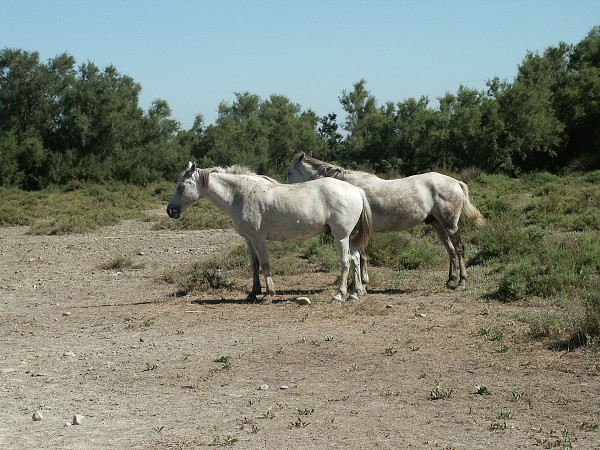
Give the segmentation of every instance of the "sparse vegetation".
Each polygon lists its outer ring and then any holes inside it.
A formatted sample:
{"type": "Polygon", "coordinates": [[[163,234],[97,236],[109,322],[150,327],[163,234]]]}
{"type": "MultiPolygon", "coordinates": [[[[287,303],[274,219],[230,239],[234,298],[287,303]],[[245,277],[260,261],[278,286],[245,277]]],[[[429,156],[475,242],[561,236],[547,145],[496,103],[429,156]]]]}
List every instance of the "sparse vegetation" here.
{"type": "Polygon", "coordinates": [[[288,426],[290,429],[299,428],[303,428],[311,424],[309,423],[311,422],[305,422],[301,417],[297,418],[295,422],[290,422],[288,426]]]}
{"type": "Polygon", "coordinates": [[[442,388],[439,383],[430,393],[430,399],[433,400],[447,399],[451,398],[453,390],[454,389],[446,388],[442,388]]]}
{"type": "Polygon", "coordinates": [[[231,360],[230,356],[226,355],[222,355],[214,360],[214,362],[223,364],[222,365],[222,368],[225,369],[229,369],[231,366],[231,360]]]}
{"type": "Polygon", "coordinates": [[[238,438],[231,436],[214,436],[212,442],[208,445],[212,446],[221,447],[226,447],[235,445],[239,440],[238,438]]]}
{"type": "Polygon", "coordinates": [[[393,346],[389,346],[384,349],[384,354],[387,356],[391,356],[397,353],[397,348],[393,346]]]}
{"type": "Polygon", "coordinates": [[[477,385],[476,388],[476,393],[479,395],[492,395],[492,392],[487,386],[483,385],[477,385]]]}
{"type": "Polygon", "coordinates": [[[146,362],[144,371],[153,371],[157,369],[158,367],[159,366],[155,363],[147,363],[146,362]]]}

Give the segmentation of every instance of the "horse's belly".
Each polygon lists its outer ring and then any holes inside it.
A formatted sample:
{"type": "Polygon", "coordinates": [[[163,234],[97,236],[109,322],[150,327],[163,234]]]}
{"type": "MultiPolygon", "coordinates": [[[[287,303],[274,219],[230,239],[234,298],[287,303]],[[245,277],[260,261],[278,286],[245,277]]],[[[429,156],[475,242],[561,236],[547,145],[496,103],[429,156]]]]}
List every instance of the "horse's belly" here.
{"type": "Polygon", "coordinates": [[[267,240],[273,241],[294,242],[306,240],[312,237],[329,231],[328,227],[320,225],[319,226],[293,225],[285,227],[270,227],[270,228],[267,234],[267,240]]]}
{"type": "Polygon", "coordinates": [[[373,214],[373,232],[385,232],[406,230],[420,224],[425,220],[426,216],[421,214],[409,216],[405,214],[395,214],[379,215],[373,214]]]}

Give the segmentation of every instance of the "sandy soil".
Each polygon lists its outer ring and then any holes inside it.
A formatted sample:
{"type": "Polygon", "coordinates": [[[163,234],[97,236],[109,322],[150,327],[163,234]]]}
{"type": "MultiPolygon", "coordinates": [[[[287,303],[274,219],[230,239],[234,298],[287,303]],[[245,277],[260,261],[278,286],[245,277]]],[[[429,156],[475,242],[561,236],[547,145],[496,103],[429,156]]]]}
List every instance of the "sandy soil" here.
{"type": "Polygon", "coordinates": [[[542,343],[523,338],[528,327],[515,319],[523,306],[486,302],[472,292],[455,293],[441,289],[433,294],[415,288],[398,291],[374,288],[358,305],[329,306],[328,301],[334,290],[335,275],[276,278],[277,287],[287,289],[272,306],[246,304],[243,292],[224,292],[176,298],[173,287],[160,280],[166,268],[206,257],[241,239],[231,231],[153,231],[151,223],[127,222],[88,235],[54,236],[28,236],[24,227],[0,228],[0,447],[8,449],[171,448],[232,447],[246,449],[441,449],[600,448],[600,356],[589,349],[557,351],[542,343]],[[142,266],[120,272],[99,268],[123,254],[142,266]],[[310,292],[312,306],[300,306],[288,301],[304,291],[310,292]],[[69,425],[76,414],[83,416],[80,425],[69,425]],[[31,419],[37,411],[44,419],[31,419]]]}

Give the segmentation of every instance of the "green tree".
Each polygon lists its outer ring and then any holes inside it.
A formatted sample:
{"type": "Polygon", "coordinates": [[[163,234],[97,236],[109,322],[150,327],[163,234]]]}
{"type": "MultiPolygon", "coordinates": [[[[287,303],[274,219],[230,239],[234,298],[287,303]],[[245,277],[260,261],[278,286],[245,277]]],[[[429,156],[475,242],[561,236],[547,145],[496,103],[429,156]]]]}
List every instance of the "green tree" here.
{"type": "Polygon", "coordinates": [[[338,132],[337,115],[333,113],[331,113],[319,119],[319,125],[317,129],[319,135],[326,143],[327,148],[324,150],[324,154],[320,156],[327,160],[330,159],[335,159],[335,155],[337,155],[340,149],[341,144],[343,140],[343,136],[338,132]]]}
{"type": "Polygon", "coordinates": [[[155,101],[146,114],[138,105],[140,86],[130,77],[120,74],[113,65],[101,70],[90,62],[76,67],[74,58],[65,53],[42,63],[37,53],[30,53],[19,50],[3,49],[0,53],[0,146],[3,150],[0,161],[3,165],[0,183],[13,185],[17,183],[27,189],[37,189],[53,183],[64,183],[73,178],[99,181],[120,180],[141,183],[160,178],[167,171],[166,167],[181,159],[178,123],[171,119],[171,111],[164,99],[155,101]]]}
{"type": "Polygon", "coordinates": [[[208,126],[201,137],[195,140],[193,146],[193,154],[202,166],[243,164],[259,172],[275,176],[284,174],[294,153],[301,151],[320,150],[326,146],[316,131],[318,117],[311,111],[302,111],[300,106],[291,102],[284,96],[273,95],[267,100],[262,100],[257,95],[246,93],[236,93],[236,100],[230,104],[223,102],[219,105],[219,113],[216,124],[208,126]]]}
{"type": "Polygon", "coordinates": [[[253,168],[268,165],[268,140],[262,123],[259,117],[260,103],[260,97],[248,92],[235,93],[236,99],[230,104],[222,101],[218,108],[218,117],[216,123],[207,127],[201,146],[194,149],[194,153],[202,166],[242,164],[253,168]]]}
{"type": "Polygon", "coordinates": [[[418,100],[412,97],[397,103],[395,117],[397,137],[394,151],[400,173],[411,174],[428,169],[436,158],[432,149],[439,116],[439,112],[429,108],[429,98],[422,96],[418,100]]]}
{"type": "Polygon", "coordinates": [[[56,158],[48,150],[47,145],[57,141],[56,136],[60,129],[63,112],[61,102],[65,91],[71,87],[74,73],[73,69],[74,59],[66,54],[60,55],[44,64],[40,62],[38,52],[31,53],[20,50],[4,49],[0,54],[0,132],[4,132],[5,144],[5,148],[16,148],[2,157],[5,161],[11,154],[11,166],[16,169],[23,187],[34,189],[46,184],[56,163],[56,158]]]}
{"type": "Polygon", "coordinates": [[[563,84],[560,98],[560,102],[557,106],[559,117],[565,124],[568,137],[567,145],[563,147],[559,159],[562,164],[566,165],[570,164],[579,169],[589,169],[600,168],[600,26],[595,26],[585,38],[573,47],[569,55],[568,68],[568,80],[563,84]]]}
{"type": "Polygon", "coordinates": [[[440,117],[443,122],[441,135],[444,137],[437,144],[438,164],[441,163],[457,169],[468,167],[477,167],[491,172],[499,169],[512,170],[511,158],[508,149],[504,146],[505,134],[505,126],[500,116],[498,101],[481,91],[467,88],[461,85],[456,95],[448,94],[440,100],[440,117]]]}
{"type": "MultiPolygon", "coordinates": [[[[553,86],[560,74],[561,60],[555,52],[547,51],[545,56],[529,52],[519,68],[517,76],[512,84],[505,83],[495,86],[495,98],[499,103],[499,112],[507,133],[506,144],[515,168],[523,170],[531,170],[536,168],[551,169],[559,147],[564,141],[564,124],[558,119],[554,105],[555,96],[553,86]]],[[[560,52],[565,52],[564,47],[560,52]]]]}
{"type": "Polygon", "coordinates": [[[19,141],[14,131],[6,132],[0,135],[0,186],[19,187],[21,186],[25,176],[24,172],[20,169],[18,162],[21,151],[18,143],[19,141]]]}
{"type": "Polygon", "coordinates": [[[385,171],[396,169],[400,161],[395,152],[399,135],[397,127],[395,104],[388,102],[379,108],[376,98],[365,88],[366,80],[361,80],[353,85],[353,92],[343,91],[339,100],[347,114],[345,128],[349,134],[339,153],[338,159],[345,165],[367,165],[378,171],[385,171]]]}

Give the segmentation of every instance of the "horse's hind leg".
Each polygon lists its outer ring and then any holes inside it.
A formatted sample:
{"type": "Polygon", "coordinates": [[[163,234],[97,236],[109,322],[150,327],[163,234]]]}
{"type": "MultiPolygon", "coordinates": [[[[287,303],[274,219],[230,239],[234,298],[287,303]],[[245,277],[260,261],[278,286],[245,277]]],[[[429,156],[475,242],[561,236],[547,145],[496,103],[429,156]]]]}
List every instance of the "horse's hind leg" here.
{"type": "Polygon", "coordinates": [[[452,232],[448,232],[448,236],[452,243],[456,253],[458,260],[460,278],[455,290],[464,290],[466,286],[466,266],[464,254],[464,245],[461,237],[458,231],[454,231],[452,232]]]}
{"type": "Polygon", "coordinates": [[[343,301],[343,297],[347,294],[347,286],[350,263],[349,236],[347,236],[341,239],[335,238],[336,248],[337,246],[340,261],[341,269],[340,283],[337,291],[334,297],[332,298],[331,303],[339,303],[343,301]]]}
{"type": "Polygon", "coordinates": [[[449,234],[446,230],[437,220],[432,220],[431,225],[435,231],[439,239],[444,246],[448,254],[449,260],[449,268],[448,279],[446,283],[446,287],[452,287],[454,282],[457,280],[456,269],[457,250],[455,245],[450,238],[449,234]]]}
{"type": "Polygon", "coordinates": [[[365,249],[361,249],[359,252],[360,262],[360,273],[361,279],[363,284],[367,284],[369,281],[369,279],[367,267],[367,258],[366,254],[365,249]]]}
{"type": "Polygon", "coordinates": [[[359,251],[350,243],[349,249],[350,253],[351,266],[353,271],[353,279],[351,287],[351,293],[348,299],[348,303],[353,303],[357,301],[359,295],[366,294],[366,290],[362,282],[361,269],[362,271],[361,260],[361,255],[359,251]]]}

